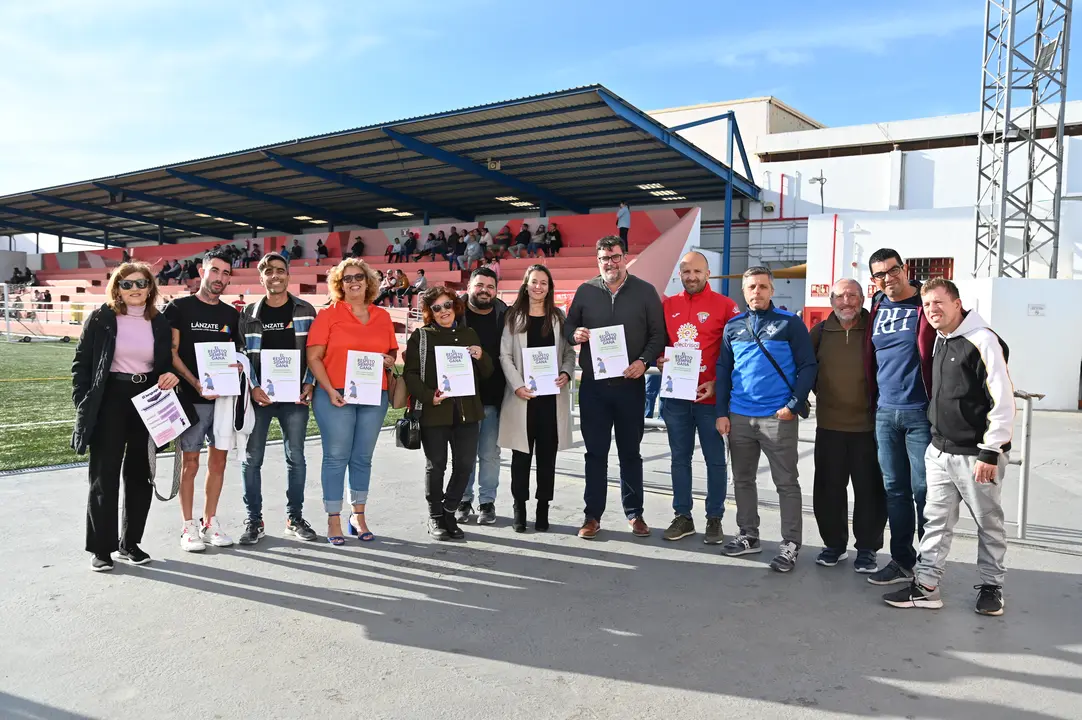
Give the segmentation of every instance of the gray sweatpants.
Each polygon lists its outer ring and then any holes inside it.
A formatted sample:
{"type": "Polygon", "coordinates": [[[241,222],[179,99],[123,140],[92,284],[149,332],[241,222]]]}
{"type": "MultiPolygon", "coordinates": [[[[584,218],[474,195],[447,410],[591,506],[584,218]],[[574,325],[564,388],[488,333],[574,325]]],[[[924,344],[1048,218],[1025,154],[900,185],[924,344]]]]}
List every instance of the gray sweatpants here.
{"type": "Polygon", "coordinates": [[[1001,497],[1003,479],[1008,462],[1007,455],[1001,454],[995,483],[977,483],[972,475],[977,457],[945,453],[929,445],[925,455],[927,490],[924,514],[926,519],[923,538],[920,547],[920,559],[914,571],[919,582],[926,587],[937,587],[944,573],[954,534],[954,528],[959,518],[960,505],[964,502],[977,525],[978,531],[978,548],[977,565],[982,584],[1003,585],[1006,571],[1004,561],[1007,546],[1001,497]]]}
{"type": "Polygon", "coordinates": [[[799,419],[782,421],[773,416],[765,417],[753,417],[731,414],[729,439],[734,491],[737,507],[737,524],[741,533],[758,539],[760,523],[756,477],[761,452],[766,454],[774,483],[779,495],[782,541],[802,544],[802,498],[797,469],[798,453],[797,448],[799,419]]]}

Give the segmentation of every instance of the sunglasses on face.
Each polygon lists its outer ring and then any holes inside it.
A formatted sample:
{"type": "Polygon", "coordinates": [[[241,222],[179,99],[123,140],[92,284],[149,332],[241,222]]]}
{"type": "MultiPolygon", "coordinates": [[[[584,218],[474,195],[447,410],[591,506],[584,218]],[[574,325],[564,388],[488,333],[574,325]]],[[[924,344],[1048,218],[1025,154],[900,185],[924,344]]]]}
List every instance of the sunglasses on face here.
{"type": "Polygon", "coordinates": [[[454,307],[454,301],[446,301],[443,303],[431,305],[431,310],[435,312],[451,311],[454,307]]]}
{"type": "Polygon", "coordinates": [[[120,289],[125,290],[131,290],[132,288],[145,289],[149,286],[150,281],[144,278],[129,280],[125,279],[118,282],[120,289]]]}
{"type": "Polygon", "coordinates": [[[355,274],[353,275],[344,275],[342,278],[342,282],[346,284],[350,284],[365,281],[366,279],[365,274],[355,274]]]}
{"type": "Polygon", "coordinates": [[[875,280],[883,280],[888,276],[897,276],[902,270],[902,265],[895,265],[887,270],[875,273],[870,276],[875,280]]]}

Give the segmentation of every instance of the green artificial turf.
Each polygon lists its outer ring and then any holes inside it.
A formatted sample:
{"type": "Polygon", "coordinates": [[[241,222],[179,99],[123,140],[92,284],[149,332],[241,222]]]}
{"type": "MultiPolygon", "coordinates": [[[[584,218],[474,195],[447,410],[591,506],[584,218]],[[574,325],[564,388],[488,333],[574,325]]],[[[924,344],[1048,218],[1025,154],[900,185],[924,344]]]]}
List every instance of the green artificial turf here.
{"type": "MultiPolygon", "coordinates": [[[[30,468],[81,461],[87,458],[76,455],[70,448],[74,410],[71,399],[70,371],[75,343],[8,343],[0,339],[0,471],[30,468]],[[64,421],[63,424],[29,425],[51,421],[64,421]]],[[[403,411],[391,409],[384,424],[391,425],[401,416],[403,411]]],[[[314,415],[309,416],[308,437],[318,436],[314,415]]],[[[282,438],[276,421],[270,429],[270,439],[275,440],[282,438]]]]}

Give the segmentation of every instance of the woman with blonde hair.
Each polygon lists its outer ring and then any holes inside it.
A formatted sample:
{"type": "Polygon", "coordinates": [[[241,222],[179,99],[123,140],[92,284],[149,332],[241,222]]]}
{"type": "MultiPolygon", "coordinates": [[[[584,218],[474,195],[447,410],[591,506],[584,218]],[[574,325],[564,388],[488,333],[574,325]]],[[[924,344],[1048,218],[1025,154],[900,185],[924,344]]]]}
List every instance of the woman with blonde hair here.
{"type": "Polygon", "coordinates": [[[507,382],[501,411],[498,444],[512,449],[511,475],[514,506],[513,528],[517,533],[526,531],[526,505],[529,495],[531,464],[536,452],[536,501],[535,530],[549,530],[548,508],[553,496],[557,450],[571,447],[572,437],[570,382],[576,363],[575,350],[564,338],[562,330],[566,317],[554,303],[554,284],[549,268],[539,263],[527,268],[515,302],[507,311],[501,343],[500,361],[507,382]],[[552,352],[546,360],[554,366],[556,375],[547,379],[547,388],[525,368],[524,351],[552,352]]]}
{"type": "Polygon", "coordinates": [[[139,548],[153,496],[150,481],[150,442],[148,432],[131,399],[155,386],[169,392],[180,382],[172,369],[172,332],[170,322],[157,310],[158,289],[152,268],[142,263],[122,263],[111,276],[106,289],[107,301],[91,313],[85,323],[72,364],[73,400],[77,411],[71,445],[79,455],[89,450],[90,487],[87,511],[86,550],[92,554],[92,570],[105,572],[113,568],[112,552],[118,551],[121,558],[140,566],[151,561],[149,555],[139,548]],[[124,486],[124,520],[119,535],[117,511],[122,473],[124,486]]]}
{"type": "Polygon", "coordinates": [[[307,362],[318,384],[313,399],[313,409],[322,440],[323,454],[321,477],[325,508],[328,515],[327,541],[336,546],[345,545],[340,518],[347,467],[349,472],[349,489],[352,512],[348,527],[349,533],[364,542],[373,540],[365,515],[375,445],[387,411],[388,401],[388,382],[386,370],[393,368],[398,352],[398,343],[389,313],[373,303],[378,291],[378,276],[364,260],[351,257],[341,262],[327,274],[331,304],[319,311],[308,335],[307,362]],[[384,370],[379,404],[373,405],[347,403],[345,388],[347,357],[350,350],[381,354],[384,370]]]}
{"type": "Polygon", "coordinates": [[[464,534],[457,524],[454,513],[460,504],[477,456],[477,447],[484,408],[479,395],[480,379],[489,377],[494,369],[493,358],[483,351],[479,335],[462,322],[466,303],[445,285],[428,288],[420,298],[424,325],[412,333],[407,343],[404,376],[411,398],[421,404],[420,426],[422,446],[426,457],[426,498],[429,512],[428,531],[435,540],[462,539],[464,534]],[[445,397],[436,372],[436,350],[437,346],[459,346],[471,357],[474,377],[474,395],[445,397]],[[444,481],[449,446],[451,450],[452,469],[445,488],[444,481]]]}

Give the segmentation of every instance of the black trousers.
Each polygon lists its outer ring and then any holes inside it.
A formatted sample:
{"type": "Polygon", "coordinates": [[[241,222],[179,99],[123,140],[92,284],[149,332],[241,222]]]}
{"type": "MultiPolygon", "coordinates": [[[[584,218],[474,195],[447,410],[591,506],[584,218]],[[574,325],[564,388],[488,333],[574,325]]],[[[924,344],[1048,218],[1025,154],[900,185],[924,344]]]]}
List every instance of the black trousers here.
{"type": "Polygon", "coordinates": [[[883,547],[883,534],[887,519],[885,491],[878,459],[874,432],[844,432],[817,428],[814,453],[815,468],[814,475],[813,504],[816,521],[825,547],[844,550],[849,543],[847,486],[852,479],[854,497],[853,528],[856,549],[877,551],[883,547]]]}
{"type": "Polygon", "coordinates": [[[606,506],[608,490],[608,457],[614,435],[620,464],[621,494],[625,516],[630,519],[643,514],[643,462],[640,451],[644,430],[645,378],[630,380],[621,377],[607,380],[583,379],[579,387],[580,427],[585,447],[585,470],[584,513],[586,517],[601,520],[606,506]]]}
{"type": "Polygon", "coordinates": [[[149,477],[148,432],[130,399],[153,385],[152,379],[140,384],[110,379],[106,385],[95,429],[89,442],[89,478],[90,484],[87,511],[86,550],[92,553],[106,555],[123,547],[130,547],[141,542],[152,499],[152,488],[149,477]],[[122,473],[124,486],[123,524],[118,537],[118,510],[120,485],[122,473]]]}
{"type": "Polygon", "coordinates": [[[476,462],[480,423],[460,423],[450,426],[421,427],[421,440],[426,459],[426,500],[428,504],[430,517],[441,517],[445,511],[452,512],[457,508],[462,499],[466,485],[476,462]],[[449,478],[445,489],[444,478],[448,456],[448,446],[450,446],[452,466],[449,478]]]}
{"type": "Polygon", "coordinates": [[[629,228],[625,227],[619,227],[618,230],[621,243],[623,249],[625,254],[628,252],[628,240],[629,228]]]}
{"type": "Polygon", "coordinates": [[[551,502],[554,490],[556,460],[558,445],[558,432],[556,400],[559,396],[539,396],[529,400],[527,404],[527,436],[530,452],[513,451],[511,466],[511,492],[516,505],[525,504],[529,497],[529,478],[532,460],[536,453],[536,468],[537,486],[535,498],[540,502],[551,502]]]}

